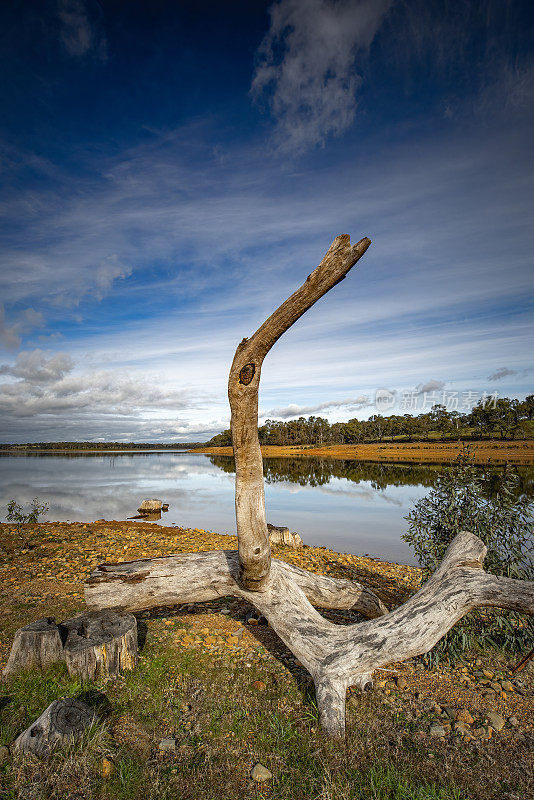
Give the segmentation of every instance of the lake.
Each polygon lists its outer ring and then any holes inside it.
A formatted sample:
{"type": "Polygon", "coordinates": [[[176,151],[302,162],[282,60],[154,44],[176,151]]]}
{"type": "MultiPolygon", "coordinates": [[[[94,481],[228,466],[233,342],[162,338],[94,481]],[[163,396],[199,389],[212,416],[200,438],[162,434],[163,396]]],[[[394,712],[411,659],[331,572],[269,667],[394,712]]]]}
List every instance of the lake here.
{"type": "MultiPolygon", "coordinates": [[[[124,520],[134,515],[143,498],[158,498],[169,504],[169,512],[163,515],[160,524],[235,534],[234,499],[234,458],[167,450],[132,452],[6,454],[0,455],[0,515],[4,522],[7,502],[12,499],[25,506],[35,497],[49,505],[49,512],[41,519],[52,521],[124,520]]],[[[285,525],[302,536],[305,544],[328,547],[335,550],[411,564],[415,563],[411,550],[400,538],[408,526],[404,518],[416,501],[427,494],[442,467],[438,465],[390,464],[309,458],[265,458],[267,520],[276,525],[285,525]]],[[[517,468],[525,486],[532,494],[532,468],[517,468]]]]}

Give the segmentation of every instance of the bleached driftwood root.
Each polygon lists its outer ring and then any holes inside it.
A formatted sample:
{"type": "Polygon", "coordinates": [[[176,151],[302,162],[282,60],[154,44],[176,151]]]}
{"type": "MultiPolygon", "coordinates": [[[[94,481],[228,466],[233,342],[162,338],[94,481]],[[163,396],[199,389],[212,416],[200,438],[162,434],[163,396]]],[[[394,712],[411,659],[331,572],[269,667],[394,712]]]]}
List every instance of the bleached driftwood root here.
{"type": "Polygon", "coordinates": [[[475,607],[492,606],[534,614],[534,583],[497,577],[484,572],[481,565],[487,549],[478,537],[464,531],[450,545],[441,566],[419,592],[394,611],[380,615],[384,607],[371,591],[351,582],[321,576],[272,559],[268,584],[262,592],[246,590],[239,584],[239,559],[236,551],[202,552],[98,566],[85,583],[86,602],[90,609],[113,608],[123,611],[138,611],[156,606],[205,601],[227,596],[239,597],[253,604],[314,678],[322,726],[332,735],[343,736],[344,730],[346,688],[352,684],[364,688],[372,683],[372,672],[383,665],[425,653],[462,617],[475,607]],[[322,617],[311,603],[327,608],[352,608],[374,620],[340,627],[322,617]]]}
{"type": "Polygon", "coordinates": [[[345,728],[345,699],[347,686],[358,685],[363,689],[372,684],[372,671],[384,665],[427,652],[458,620],[475,607],[492,606],[534,614],[534,583],[490,576],[481,569],[486,548],[478,538],[467,532],[458,534],[449,547],[440,568],[417,594],[390,614],[371,591],[353,583],[319,576],[271,559],[264,498],[262,459],[258,438],[258,391],[262,363],[269,350],[285,331],[323,295],[342,280],[371,243],[366,237],[352,247],[348,235],[337,236],[320,265],[310,274],[304,284],[280,306],[256,332],[238,346],[230,372],[228,390],[232,416],[232,434],[236,464],[236,515],[239,551],[187,554],[97,567],[85,583],[86,600],[90,609],[114,608],[127,611],[233,595],[248,600],[264,615],[281,639],[313,676],[322,727],[332,736],[343,736],[345,728]],[[353,608],[372,620],[342,627],[327,621],[312,605],[329,608],[353,608]]]}

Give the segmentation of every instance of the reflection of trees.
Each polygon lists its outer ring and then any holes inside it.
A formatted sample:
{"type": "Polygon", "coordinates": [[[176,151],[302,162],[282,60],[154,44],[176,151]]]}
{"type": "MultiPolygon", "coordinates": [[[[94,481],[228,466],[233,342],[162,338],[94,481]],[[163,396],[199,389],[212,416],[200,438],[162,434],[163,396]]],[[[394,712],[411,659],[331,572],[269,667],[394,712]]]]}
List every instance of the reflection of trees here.
{"type": "MultiPolygon", "coordinates": [[[[332,478],[344,478],[355,483],[370,482],[374,490],[381,490],[391,486],[415,485],[433,487],[439,473],[447,468],[442,465],[392,464],[369,462],[357,462],[352,460],[313,458],[271,458],[263,459],[265,479],[267,483],[288,482],[306,486],[320,486],[328,484],[332,478]]],[[[484,487],[488,495],[494,496],[499,490],[502,467],[496,466],[491,468],[481,467],[484,478],[484,487]]],[[[525,494],[534,497],[534,469],[527,467],[515,467],[519,480],[518,494],[525,494]]],[[[210,462],[228,474],[236,471],[233,456],[214,456],[209,456],[210,462]]]]}

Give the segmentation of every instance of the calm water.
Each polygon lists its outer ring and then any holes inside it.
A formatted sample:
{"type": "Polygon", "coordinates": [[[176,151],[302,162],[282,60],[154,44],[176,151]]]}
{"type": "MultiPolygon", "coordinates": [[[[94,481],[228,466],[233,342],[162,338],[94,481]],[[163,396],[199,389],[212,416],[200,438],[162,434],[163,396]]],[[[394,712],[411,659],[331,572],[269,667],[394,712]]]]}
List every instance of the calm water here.
{"type": "MultiPolygon", "coordinates": [[[[25,505],[35,497],[49,505],[49,511],[42,519],[65,521],[123,520],[133,515],[144,498],[158,498],[170,504],[169,512],[162,515],[161,524],[205,529],[223,533],[235,533],[233,459],[184,452],[151,451],[137,453],[6,455],[0,456],[0,515],[4,521],[7,502],[12,498],[25,505]]],[[[407,524],[403,518],[417,500],[428,492],[441,468],[434,465],[391,465],[315,459],[265,459],[267,520],[273,524],[284,525],[300,533],[306,544],[326,546],[344,552],[369,555],[405,563],[415,563],[410,549],[400,538],[407,524]]],[[[523,470],[522,476],[531,491],[531,470],[523,470]]]]}

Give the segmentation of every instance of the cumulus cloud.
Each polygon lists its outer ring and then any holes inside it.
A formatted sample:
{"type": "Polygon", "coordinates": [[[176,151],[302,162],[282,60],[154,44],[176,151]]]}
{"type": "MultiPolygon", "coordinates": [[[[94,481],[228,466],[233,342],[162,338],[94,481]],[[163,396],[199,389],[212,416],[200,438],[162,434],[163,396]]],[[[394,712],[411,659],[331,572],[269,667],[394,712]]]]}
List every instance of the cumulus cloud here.
{"type": "Polygon", "coordinates": [[[261,412],[261,417],[266,418],[275,418],[279,417],[286,418],[302,416],[306,414],[313,414],[319,411],[335,408],[346,407],[350,407],[350,410],[357,410],[372,405],[372,403],[367,395],[362,395],[355,398],[347,398],[343,400],[329,401],[314,405],[304,406],[300,406],[292,404],[282,408],[274,408],[265,412],[261,412]]]}
{"type": "Polygon", "coordinates": [[[6,319],[4,304],[0,304],[0,341],[7,349],[11,350],[20,346],[21,338],[21,334],[36,327],[42,327],[44,324],[44,318],[42,313],[32,308],[28,308],[19,314],[17,319],[9,325],[6,319]]]}
{"type": "Polygon", "coordinates": [[[96,272],[96,295],[98,299],[102,299],[109,290],[116,279],[128,277],[132,272],[132,268],[121,263],[117,255],[113,255],[102,260],[96,272]]]}
{"type": "Polygon", "coordinates": [[[503,379],[509,376],[516,375],[518,371],[505,367],[496,370],[495,372],[488,376],[488,381],[498,381],[503,379]]]}
{"type": "Polygon", "coordinates": [[[66,51],[71,57],[80,58],[89,55],[102,60],[106,60],[107,54],[106,38],[98,31],[97,27],[91,19],[86,3],[82,0],[60,0],[58,6],[58,16],[60,23],[60,40],[66,51]]]}
{"type": "Polygon", "coordinates": [[[19,354],[13,365],[0,364],[0,373],[22,379],[28,383],[48,383],[61,380],[65,374],[73,369],[74,363],[71,357],[65,353],[59,353],[47,359],[45,352],[40,349],[32,351],[24,351],[19,354]]]}
{"type": "Polygon", "coordinates": [[[75,434],[75,438],[137,438],[150,432],[150,438],[182,438],[216,428],[222,423],[216,422],[201,425],[182,418],[161,417],[162,410],[171,409],[182,412],[203,404],[188,391],[161,388],[146,380],[120,373],[101,371],[76,374],[74,360],[66,353],[48,354],[39,349],[20,353],[14,363],[0,365],[0,374],[9,378],[0,385],[0,422],[6,441],[30,440],[32,432],[39,432],[48,438],[64,440],[75,434]]]}
{"type": "Polygon", "coordinates": [[[15,325],[10,325],[6,322],[4,305],[0,304],[0,340],[5,347],[9,349],[13,349],[20,345],[20,338],[15,325]]]}
{"type": "Polygon", "coordinates": [[[362,78],[355,72],[355,59],[358,52],[369,47],[391,4],[391,0],[281,0],[270,7],[271,26],[258,51],[258,62],[251,88],[252,95],[257,99],[265,96],[277,126],[277,138],[282,149],[301,151],[308,147],[323,143],[327,136],[341,134],[352,124],[356,110],[356,92],[362,78]]]}

